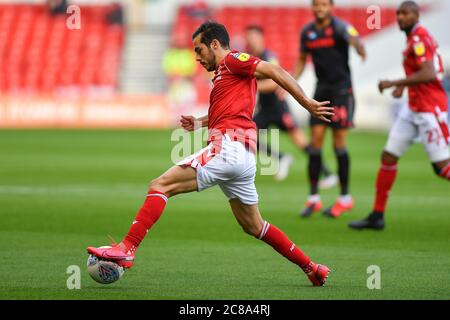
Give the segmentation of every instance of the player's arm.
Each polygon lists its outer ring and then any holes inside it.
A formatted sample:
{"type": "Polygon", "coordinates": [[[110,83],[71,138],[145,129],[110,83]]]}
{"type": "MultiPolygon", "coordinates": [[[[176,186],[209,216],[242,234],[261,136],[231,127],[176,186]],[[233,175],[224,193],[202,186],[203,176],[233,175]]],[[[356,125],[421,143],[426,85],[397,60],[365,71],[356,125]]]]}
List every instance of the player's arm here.
{"type": "Polygon", "coordinates": [[[269,79],[262,79],[257,81],[258,86],[257,84],[258,92],[261,93],[270,93],[274,92],[279,88],[278,86],[273,80],[269,79]]]}
{"type": "Polygon", "coordinates": [[[182,128],[183,128],[187,131],[193,131],[198,128],[208,126],[208,115],[206,115],[202,117],[197,118],[192,116],[187,116],[181,115],[180,123],[181,123],[182,128]]]}
{"type": "MultiPolygon", "coordinates": [[[[275,92],[280,100],[283,100],[285,97],[285,91],[278,86],[273,80],[269,79],[257,79],[257,85],[258,83],[257,89],[259,93],[263,93],[263,94],[275,92]]],[[[267,61],[267,62],[279,65],[278,59],[275,56],[271,55],[267,61]]]]}
{"type": "Polygon", "coordinates": [[[361,58],[364,62],[365,61],[367,57],[367,53],[364,45],[359,36],[351,36],[349,39],[349,44],[353,47],[354,47],[357,53],[361,58]]]}
{"type": "Polygon", "coordinates": [[[299,79],[300,77],[303,73],[304,72],[307,61],[307,57],[308,55],[307,53],[302,51],[296,64],[294,70],[292,74],[292,77],[295,79],[299,79]]]}
{"type": "Polygon", "coordinates": [[[393,87],[407,87],[429,82],[436,80],[437,77],[434,66],[432,61],[424,61],[421,65],[419,70],[413,74],[405,78],[397,80],[383,80],[379,82],[378,87],[381,94],[385,89],[393,87]]]}
{"type": "Polygon", "coordinates": [[[349,43],[349,45],[353,47],[356,51],[359,56],[365,61],[367,57],[367,53],[364,45],[360,37],[359,33],[355,27],[342,21],[337,21],[336,30],[339,36],[349,43]]]}
{"type": "Polygon", "coordinates": [[[281,87],[291,94],[297,101],[301,105],[315,117],[327,122],[331,122],[326,116],[333,116],[333,108],[326,105],[329,105],[329,101],[319,102],[313,99],[307,97],[303,90],[294,78],[285,70],[279,66],[261,60],[257,65],[255,71],[255,76],[258,77],[267,78],[271,79],[281,87]]]}
{"type": "Polygon", "coordinates": [[[405,87],[403,86],[396,86],[394,90],[392,92],[392,96],[395,98],[401,98],[401,97],[403,94],[405,87]]]}

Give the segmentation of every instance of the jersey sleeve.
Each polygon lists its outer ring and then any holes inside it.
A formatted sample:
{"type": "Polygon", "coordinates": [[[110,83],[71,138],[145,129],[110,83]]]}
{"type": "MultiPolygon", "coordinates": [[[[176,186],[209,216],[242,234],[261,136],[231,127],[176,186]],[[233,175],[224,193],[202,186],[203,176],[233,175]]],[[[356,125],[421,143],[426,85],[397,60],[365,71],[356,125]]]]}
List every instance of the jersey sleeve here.
{"type": "Polygon", "coordinates": [[[416,64],[420,65],[425,62],[428,61],[433,61],[434,55],[434,49],[432,44],[432,40],[428,37],[417,37],[412,43],[412,51],[413,51],[416,64]]]}
{"type": "Polygon", "coordinates": [[[306,45],[307,37],[306,32],[307,34],[306,29],[303,29],[300,35],[300,53],[307,54],[309,53],[309,50],[306,45]]]}
{"type": "Polygon", "coordinates": [[[228,54],[225,59],[225,64],[228,69],[231,73],[243,76],[254,76],[254,74],[256,67],[261,60],[261,59],[250,55],[246,53],[238,52],[228,54]]]}
{"type": "Polygon", "coordinates": [[[359,33],[354,26],[345,22],[341,20],[336,20],[335,23],[335,31],[337,35],[338,36],[343,39],[347,42],[349,43],[350,42],[352,38],[357,38],[359,37],[359,33]]]}

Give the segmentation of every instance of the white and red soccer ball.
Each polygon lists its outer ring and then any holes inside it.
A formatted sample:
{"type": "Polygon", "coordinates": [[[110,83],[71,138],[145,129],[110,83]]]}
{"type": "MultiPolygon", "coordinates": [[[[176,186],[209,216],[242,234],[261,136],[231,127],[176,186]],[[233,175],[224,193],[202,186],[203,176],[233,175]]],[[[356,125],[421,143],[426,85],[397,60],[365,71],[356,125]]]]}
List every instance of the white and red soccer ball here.
{"type": "MultiPolygon", "coordinates": [[[[88,272],[92,279],[99,283],[104,284],[110,284],[115,282],[119,280],[123,276],[124,272],[124,268],[120,266],[114,262],[102,259],[90,254],[87,260],[87,268],[88,272]]],[[[105,246],[100,248],[111,248],[107,246],[105,246]]]]}

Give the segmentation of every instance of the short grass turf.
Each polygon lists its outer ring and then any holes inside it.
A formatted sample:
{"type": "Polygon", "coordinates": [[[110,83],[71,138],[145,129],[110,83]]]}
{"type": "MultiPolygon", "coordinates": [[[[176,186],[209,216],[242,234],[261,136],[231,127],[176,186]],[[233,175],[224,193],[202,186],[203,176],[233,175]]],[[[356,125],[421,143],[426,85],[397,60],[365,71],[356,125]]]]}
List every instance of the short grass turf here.
{"type": "MultiPolygon", "coordinates": [[[[327,264],[333,270],[324,288],[313,288],[299,269],[263,243],[243,233],[231,214],[226,199],[218,187],[201,193],[184,194],[170,200],[165,213],[139,249],[135,266],[117,283],[106,286],[95,283],[86,272],[86,246],[108,244],[107,234],[120,240],[128,228],[143,201],[148,182],[169,167],[171,148],[176,144],[170,140],[171,131],[152,131],[2,130],[0,134],[0,239],[3,261],[0,265],[0,299],[450,299],[450,184],[437,178],[432,171],[422,146],[414,145],[401,161],[397,182],[392,192],[387,217],[387,228],[382,232],[349,230],[347,222],[366,216],[373,202],[373,187],[386,134],[353,131],[348,142],[352,157],[351,191],[356,201],[355,210],[333,221],[318,214],[308,219],[299,219],[298,214],[308,190],[306,175],[306,158],[289,144],[286,137],[282,136],[282,148],[295,156],[295,162],[287,180],[277,184],[271,176],[257,176],[257,186],[260,197],[260,208],[264,218],[283,230],[315,261],[327,264]],[[71,265],[81,266],[81,290],[70,290],[66,288],[67,268],[71,265]],[[375,264],[381,269],[381,290],[368,290],[367,285],[367,267],[375,264]]],[[[330,205],[339,192],[336,188],[322,192],[325,205],[330,205]]],[[[335,160],[328,141],[325,158],[330,167],[335,168],[335,160]]]]}

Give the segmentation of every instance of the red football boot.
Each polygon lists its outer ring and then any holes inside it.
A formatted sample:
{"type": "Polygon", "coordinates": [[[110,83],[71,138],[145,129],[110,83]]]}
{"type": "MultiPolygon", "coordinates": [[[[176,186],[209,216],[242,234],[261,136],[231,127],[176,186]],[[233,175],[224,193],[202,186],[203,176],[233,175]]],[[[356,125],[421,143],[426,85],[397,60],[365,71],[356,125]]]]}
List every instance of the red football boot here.
{"type": "Polygon", "coordinates": [[[353,199],[347,202],[343,202],[338,198],[332,207],[326,209],[323,213],[325,215],[334,218],[336,218],[340,216],[345,212],[349,211],[353,208],[354,204],[354,203],[353,199]]]}
{"type": "Polygon", "coordinates": [[[312,267],[312,271],[308,273],[307,272],[307,276],[314,286],[323,286],[328,278],[328,274],[330,273],[330,269],[327,266],[319,264],[313,264],[312,267]]]}
{"type": "Polygon", "coordinates": [[[308,200],[305,204],[304,207],[300,213],[300,216],[304,218],[311,216],[312,214],[316,212],[320,212],[322,208],[322,204],[321,200],[315,201],[308,200]]]}
{"type": "Polygon", "coordinates": [[[134,262],[135,256],[134,250],[132,250],[125,252],[121,249],[119,245],[111,247],[98,247],[100,248],[92,247],[88,247],[87,250],[88,253],[102,259],[112,261],[125,268],[131,268],[134,262]]]}

